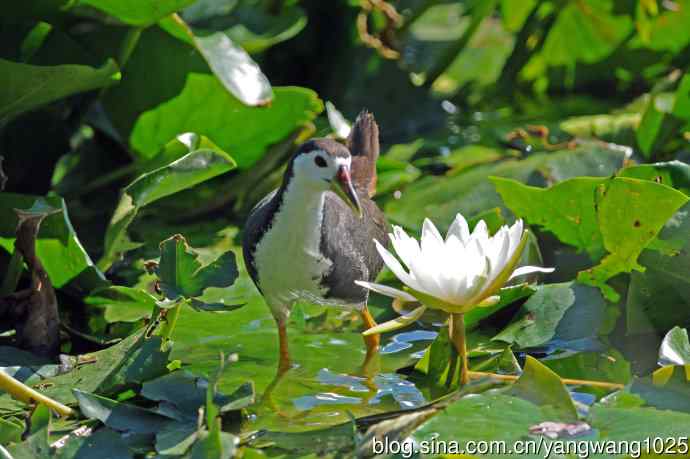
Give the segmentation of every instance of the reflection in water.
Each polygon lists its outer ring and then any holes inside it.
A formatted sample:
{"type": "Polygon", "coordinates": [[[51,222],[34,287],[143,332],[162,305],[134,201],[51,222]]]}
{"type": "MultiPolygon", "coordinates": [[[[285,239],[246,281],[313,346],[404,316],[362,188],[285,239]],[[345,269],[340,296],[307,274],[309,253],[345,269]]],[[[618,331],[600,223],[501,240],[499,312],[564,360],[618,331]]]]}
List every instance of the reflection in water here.
{"type": "Polygon", "coordinates": [[[342,387],[353,393],[373,393],[373,396],[356,397],[328,392],[324,392],[313,395],[307,395],[299,397],[293,400],[295,408],[302,411],[325,405],[361,404],[364,402],[370,405],[380,404],[385,397],[390,397],[403,409],[414,408],[426,403],[426,399],[413,383],[407,381],[397,374],[393,373],[384,373],[376,375],[372,381],[362,377],[336,373],[324,368],[319,371],[317,378],[321,385],[342,387]]]}
{"type": "Polygon", "coordinates": [[[376,396],[368,402],[374,404],[380,403],[382,398],[386,396],[392,396],[395,401],[399,404],[401,409],[408,409],[418,407],[428,402],[414,384],[404,379],[400,375],[393,373],[383,373],[376,376],[374,382],[378,389],[376,396]]]}
{"type": "Polygon", "coordinates": [[[321,393],[319,394],[299,397],[293,400],[294,407],[301,411],[306,411],[318,406],[329,405],[356,404],[361,403],[361,399],[355,397],[345,396],[333,393],[321,393]]]}
{"type": "MultiPolygon", "coordinates": [[[[405,332],[397,334],[392,337],[391,341],[381,348],[381,354],[387,354],[396,353],[412,347],[414,342],[419,341],[433,341],[437,335],[437,332],[425,330],[414,330],[416,331],[405,332]]],[[[413,354],[413,357],[417,358],[421,358],[421,355],[417,355],[413,354]]],[[[423,354],[423,348],[420,353],[423,354]]]]}

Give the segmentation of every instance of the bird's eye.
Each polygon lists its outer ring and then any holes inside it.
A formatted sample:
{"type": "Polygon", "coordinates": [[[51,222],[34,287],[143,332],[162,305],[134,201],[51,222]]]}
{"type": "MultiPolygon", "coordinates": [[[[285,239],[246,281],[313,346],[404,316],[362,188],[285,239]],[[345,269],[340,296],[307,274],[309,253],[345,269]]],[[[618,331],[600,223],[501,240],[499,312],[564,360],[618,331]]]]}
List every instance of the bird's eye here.
{"type": "Polygon", "coordinates": [[[325,159],[321,156],[316,156],[314,160],[315,163],[318,167],[322,168],[327,166],[327,163],[325,159]]]}

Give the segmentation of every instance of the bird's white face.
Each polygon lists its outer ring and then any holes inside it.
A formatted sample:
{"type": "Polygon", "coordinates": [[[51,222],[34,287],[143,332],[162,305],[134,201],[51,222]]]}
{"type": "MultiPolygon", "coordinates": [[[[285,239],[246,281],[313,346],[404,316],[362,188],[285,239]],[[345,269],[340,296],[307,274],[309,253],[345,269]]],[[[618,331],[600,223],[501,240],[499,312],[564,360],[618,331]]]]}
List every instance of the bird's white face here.
{"type": "Polygon", "coordinates": [[[351,157],[335,157],[320,149],[316,149],[309,152],[303,153],[296,157],[293,164],[293,170],[294,178],[300,181],[304,181],[319,185],[319,187],[328,188],[336,177],[341,167],[344,167],[349,172],[351,164],[351,157]]]}

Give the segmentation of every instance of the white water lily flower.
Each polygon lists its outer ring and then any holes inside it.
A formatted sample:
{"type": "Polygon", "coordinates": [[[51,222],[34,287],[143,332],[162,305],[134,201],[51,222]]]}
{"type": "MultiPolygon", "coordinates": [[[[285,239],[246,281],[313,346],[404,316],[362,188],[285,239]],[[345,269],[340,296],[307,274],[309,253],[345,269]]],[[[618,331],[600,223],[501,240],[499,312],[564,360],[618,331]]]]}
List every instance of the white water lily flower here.
{"type": "Polygon", "coordinates": [[[444,310],[449,313],[464,313],[478,306],[491,306],[499,300],[497,294],[504,284],[515,277],[537,272],[551,272],[555,269],[530,266],[516,268],[527,241],[527,233],[524,229],[522,220],[516,221],[511,227],[503,226],[493,236],[489,236],[487,225],[482,219],[471,234],[466,219],[458,213],[444,240],[430,219],[425,219],[420,242],[406,234],[401,227],[395,226],[389,236],[395,252],[407,269],[399,262],[397,258],[377,241],[376,246],[386,265],[408,287],[406,291],[379,284],[356,280],[358,285],[385,295],[407,301],[420,301],[424,306],[381,326],[368,330],[367,334],[378,333],[403,326],[419,318],[427,307],[444,310]]]}

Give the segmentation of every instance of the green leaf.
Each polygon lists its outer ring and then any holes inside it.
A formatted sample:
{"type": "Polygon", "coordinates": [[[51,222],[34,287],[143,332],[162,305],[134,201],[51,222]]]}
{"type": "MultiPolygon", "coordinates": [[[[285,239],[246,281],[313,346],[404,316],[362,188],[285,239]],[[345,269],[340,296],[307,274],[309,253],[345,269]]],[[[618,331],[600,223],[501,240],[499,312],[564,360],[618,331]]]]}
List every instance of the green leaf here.
{"type": "Polygon", "coordinates": [[[551,232],[562,242],[586,251],[592,259],[599,259],[604,253],[602,236],[598,227],[594,199],[597,187],[603,183],[604,179],[592,177],[577,177],[559,183],[547,189],[525,185],[517,181],[498,177],[490,177],[507,207],[517,216],[523,218],[530,224],[538,225],[551,232]]]}
{"type": "Polygon", "coordinates": [[[675,161],[663,162],[648,164],[644,164],[636,166],[623,168],[618,174],[618,176],[649,180],[672,187],[682,192],[687,195],[690,195],[690,165],[676,160],[675,161]]]}
{"type": "Polygon", "coordinates": [[[127,445],[120,434],[108,428],[100,428],[90,435],[84,436],[79,436],[71,435],[64,446],[58,449],[54,457],[61,459],[71,459],[75,458],[84,459],[95,459],[103,457],[104,451],[107,451],[107,455],[108,459],[132,459],[133,457],[127,445]]]}
{"type": "Polygon", "coordinates": [[[622,166],[627,154],[623,149],[605,147],[600,142],[583,143],[576,149],[559,151],[546,154],[538,153],[521,160],[508,159],[492,164],[478,166],[464,173],[451,177],[426,176],[406,188],[403,199],[386,202],[385,211],[389,219],[408,228],[419,230],[424,218],[429,218],[442,230],[448,227],[458,212],[468,217],[502,205],[501,197],[495,190],[493,185],[487,178],[493,176],[510,178],[523,182],[535,182],[542,185],[545,181],[558,182],[581,175],[600,176],[607,176],[612,174],[622,166]]]}
{"type": "Polygon", "coordinates": [[[642,251],[656,236],[663,226],[680,207],[688,201],[688,197],[675,189],[654,182],[618,177],[610,180],[599,186],[596,197],[597,217],[605,248],[610,253],[596,266],[579,274],[578,281],[601,288],[604,296],[613,301],[617,300],[619,296],[612,288],[606,285],[606,281],[617,274],[634,270],[644,271],[644,267],[636,261],[642,251]]]}
{"type": "Polygon", "coordinates": [[[29,424],[30,429],[24,441],[8,448],[10,454],[13,459],[44,459],[51,458],[49,438],[51,426],[51,412],[45,405],[39,404],[31,414],[29,424]]]}
{"type": "MultiPolygon", "coordinates": [[[[588,352],[579,352],[574,354],[564,353],[553,355],[540,362],[552,370],[562,378],[606,381],[623,384],[628,384],[632,378],[631,371],[631,365],[621,353],[612,348],[605,353],[600,351],[588,352]]],[[[594,392],[599,395],[604,395],[610,391],[599,389],[590,389],[585,386],[581,386],[576,390],[594,392]]]]}
{"type": "MultiPolygon", "coordinates": [[[[554,421],[550,410],[536,405],[526,400],[502,394],[493,394],[485,393],[470,397],[466,397],[452,404],[427,422],[414,432],[413,437],[417,443],[434,440],[438,442],[458,442],[460,448],[464,448],[468,442],[501,440],[512,446],[517,440],[523,440],[529,433],[530,427],[546,421],[554,421]]],[[[497,452],[492,457],[501,457],[497,452]]]]}
{"type": "MultiPolygon", "coordinates": [[[[219,427],[207,432],[201,432],[199,440],[194,445],[191,451],[191,459],[206,459],[210,458],[229,459],[235,456],[239,440],[237,436],[226,432],[222,432],[219,427]]],[[[218,419],[216,424],[220,424],[220,419],[218,419]]]]}
{"type": "Polygon", "coordinates": [[[82,65],[37,66],[0,59],[0,125],[5,123],[20,114],[73,94],[108,86],[120,80],[119,68],[111,58],[101,68],[94,68],[82,65]]]}
{"type": "Polygon", "coordinates": [[[64,200],[58,197],[41,197],[4,192],[0,194],[0,245],[11,254],[14,250],[14,244],[17,219],[14,209],[31,209],[36,203],[53,208],[59,211],[47,216],[42,223],[36,242],[36,251],[55,288],[62,288],[68,285],[81,293],[89,292],[94,289],[110,285],[100,270],[95,265],[84,249],[72,225],[64,200]]]}
{"type": "Polygon", "coordinates": [[[74,389],[74,396],[78,402],[81,413],[89,419],[96,419],[115,430],[133,434],[148,434],[157,432],[167,425],[175,421],[154,412],[131,404],[123,403],[90,393],[74,389]]]}
{"type": "Polygon", "coordinates": [[[164,426],[156,435],[156,441],[155,445],[156,451],[163,455],[183,455],[192,445],[198,438],[197,426],[195,422],[187,423],[171,423],[164,426]]]}
{"type": "MultiPolygon", "coordinates": [[[[72,389],[103,395],[113,395],[120,391],[167,373],[167,368],[169,349],[161,351],[162,341],[158,335],[147,339],[142,337],[142,333],[135,333],[119,343],[101,351],[69,358],[66,363],[68,371],[53,377],[49,377],[41,381],[43,388],[42,392],[47,396],[68,404],[74,401],[72,389]],[[77,365],[77,361],[90,363],[77,365]]],[[[9,395],[5,394],[0,394],[0,403],[9,395]]]]}
{"type": "Polygon", "coordinates": [[[688,336],[688,330],[676,326],[667,333],[662,342],[659,352],[659,357],[658,361],[659,365],[690,365],[690,342],[688,336]]]}
{"type": "MultiPolygon", "coordinates": [[[[184,371],[177,371],[144,383],[141,395],[153,401],[164,402],[175,407],[181,415],[195,422],[198,417],[199,408],[205,405],[209,381],[200,377],[184,371]]],[[[244,408],[254,402],[255,395],[251,382],[239,387],[234,393],[227,395],[216,393],[213,398],[213,403],[218,406],[221,413],[244,408]]]]}
{"type": "Polygon", "coordinates": [[[650,376],[634,378],[629,388],[630,392],[642,398],[647,406],[652,406],[658,409],[680,411],[690,414],[690,372],[686,371],[687,366],[672,365],[663,367],[657,370],[650,376]]]}
{"type": "Polygon", "coordinates": [[[627,332],[631,334],[656,332],[663,333],[678,324],[686,324],[690,318],[690,250],[690,204],[686,204],[668,221],[658,236],[639,257],[639,263],[646,268],[644,273],[632,272],[626,299],[626,318],[627,332]]]}
{"type": "Polygon", "coordinates": [[[178,150],[183,144],[190,151],[186,155],[165,166],[142,175],[124,189],[123,194],[106,232],[104,254],[98,265],[106,269],[123,252],[135,247],[128,237],[127,228],[141,208],[162,198],[186,189],[229,171],[235,167],[235,161],[222,150],[204,148],[195,150],[195,143],[189,143],[190,135],[181,135],[166,146],[164,150],[173,149],[178,150]]]}
{"type": "Polygon", "coordinates": [[[522,374],[509,390],[510,394],[529,401],[553,413],[553,418],[562,421],[578,421],[577,411],[568,391],[558,375],[531,356],[527,356],[522,374]]]}
{"type": "Polygon", "coordinates": [[[196,0],[79,0],[81,4],[88,5],[105,12],[123,22],[134,25],[141,26],[151,25],[160,19],[185,7],[193,3],[196,0]]]}
{"type": "Polygon", "coordinates": [[[545,343],[553,337],[560,321],[567,310],[575,304],[576,297],[572,287],[573,283],[550,284],[539,286],[537,290],[525,303],[522,308],[524,312],[521,318],[512,323],[492,339],[509,343],[516,343],[522,348],[537,346],[545,343]]]}
{"type": "MultiPolygon", "coordinates": [[[[596,405],[590,409],[588,420],[593,429],[597,429],[600,440],[625,441],[634,441],[643,442],[647,439],[662,438],[685,438],[690,430],[690,414],[681,413],[667,410],[659,410],[652,408],[614,408],[596,405]]],[[[611,456],[605,455],[598,455],[602,458],[611,456]]]]}
{"type": "Polygon", "coordinates": [[[307,18],[303,10],[296,5],[283,4],[279,15],[272,14],[263,7],[257,5],[252,1],[243,0],[229,12],[223,12],[217,15],[201,14],[196,3],[182,13],[183,18],[193,25],[193,29],[200,35],[206,35],[212,31],[221,31],[233,41],[250,53],[259,53],[274,45],[287,40],[295,36],[306,26],[307,18]]]}
{"type": "Polygon", "coordinates": [[[0,418],[0,444],[4,445],[9,443],[16,442],[20,441],[22,434],[24,431],[24,425],[7,419],[0,418]]]}
{"type": "Polygon", "coordinates": [[[313,91],[296,87],[274,88],[274,99],[269,107],[247,107],[225,91],[221,83],[209,75],[193,73],[188,75],[185,86],[180,94],[156,108],[142,113],[133,128],[130,141],[133,147],[149,158],[160,149],[171,138],[183,132],[192,131],[207,136],[220,147],[234,155],[240,168],[246,168],[259,159],[268,146],[281,140],[297,128],[311,120],[322,110],[322,104],[313,91]],[[235,125],[238,129],[227,129],[235,125]],[[178,115],[185,112],[185,116],[178,115]]]}
{"type": "Polygon", "coordinates": [[[109,322],[134,322],[150,315],[156,304],[156,298],[148,293],[138,289],[121,286],[111,286],[106,288],[97,290],[84,299],[85,304],[96,306],[101,306],[105,308],[105,319],[109,322]]]}
{"type": "Polygon", "coordinates": [[[675,134],[683,123],[690,121],[690,75],[684,75],[675,93],[669,93],[665,92],[651,95],[636,134],[637,142],[646,158],[650,158],[656,150],[663,146],[666,140],[675,134]]]}
{"type": "Polygon", "coordinates": [[[205,59],[213,73],[227,90],[243,103],[250,106],[267,105],[273,97],[271,86],[267,78],[245,50],[236,44],[224,33],[218,32],[202,36],[197,35],[178,17],[170,17],[161,22],[161,27],[176,36],[192,43],[205,59]]]}
{"type": "Polygon", "coordinates": [[[230,251],[226,252],[204,267],[199,260],[199,255],[189,246],[181,235],[176,235],[162,242],[160,246],[161,257],[157,272],[160,279],[161,289],[166,297],[170,299],[176,299],[180,297],[196,297],[201,295],[207,287],[227,287],[233,284],[238,275],[234,252],[230,251]]]}
{"type": "Polygon", "coordinates": [[[572,67],[576,62],[589,63],[597,62],[609,56],[626,38],[633,29],[633,22],[628,15],[614,15],[614,2],[610,0],[604,1],[586,0],[578,2],[570,2],[558,11],[557,17],[545,40],[541,55],[548,65],[572,67]]]}
{"type": "Polygon", "coordinates": [[[535,293],[538,289],[526,283],[502,288],[498,293],[500,298],[497,304],[487,307],[476,308],[465,314],[465,326],[469,329],[479,324],[480,321],[521,299],[528,297],[535,293]]]}

